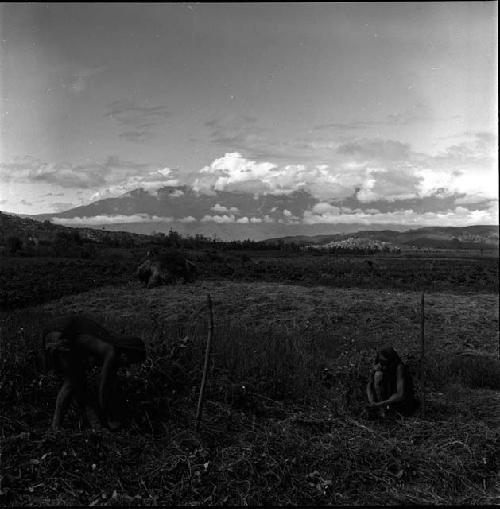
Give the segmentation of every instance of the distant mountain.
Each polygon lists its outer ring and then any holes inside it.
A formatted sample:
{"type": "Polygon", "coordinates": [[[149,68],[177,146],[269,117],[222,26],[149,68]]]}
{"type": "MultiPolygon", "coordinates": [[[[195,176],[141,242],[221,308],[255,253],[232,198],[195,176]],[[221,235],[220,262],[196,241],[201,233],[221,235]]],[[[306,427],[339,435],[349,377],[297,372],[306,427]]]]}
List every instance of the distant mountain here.
{"type": "MultiPolygon", "coordinates": [[[[307,192],[302,190],[286,195],[260,195],[223,191],[216,191],[212,194],[198,194],[188,186],[167,186],[153,192],[137,189],[117,197],[105,199],[55,214],[43,214],[29,217],[41,221],[48,220],[69,226],[79,226],[110,231],[125,231],[144,234],[159,232],[167,233],[171,229],[185,235],[203,234],[208,237],[215,237],[221,240],[240,240],[249,239],[259,241],[271,237],[326,234],[355,232],[362,228],[366,228],[367,224],[302,224],[300,220],[306,210],[310,210],[318,201],[307,192]]],[[[388,229],[403,230],[407,227],[395,224],[369,225],[372,229],[388,229]]]]}
{"type": "MultiPolygon", "coordinates": [[[[43,241],[53,242],[58,233],[76,230],[80,233],[81,238],[99,241],[111,238],[119,240],[133,239],[137,243],[147,242],[149,234],[162,231],[161,224],[155,222],[141,223],[128,223],[106,224],[104,230],[101,226],[87,227],[69,227],[52,223],[49,219],[40,220],[47,215],[31,217],[4,213],[0,212],[0,245],[4,245],[8,237],[14,236],[27,240],[31,237],[43,241]]],[[[270,234],[294,232],[299,231],[309,232],[313,229],[319,231],[330,231],[334,229],[345,232],[356,232],[361,225],[352,224],[344,225],[313,225],[255,224],[212,224],[207,225],[210,239],[214,237],[219,240],[236,239],[244,240],[249,238],[253,239],[270,234]]],[[[193,236],[200,231],[199,224],[173,222],[163,225],[165,233],[171,228],[184,236],[193,236]]],[[[332,234],[319,237],[331,238],[332,234]]],[[[303,234],[300,238],[308,239],[303,234]]]]}
{"type": "MultiPolygon", "coordinates": [[[[303,189],[287,195],[252,195],[247,193],[224,191],[215,191],[211,194],[196,193],[189,185],[177,186],[167,186],[154,191],[147,191],[141,188],[116,197],[99,200],[92,203],[55,214],[44,214],[28,217],[41,221],[48,220],[58,224],[109,231],[124,231],[138,234],[167,233],[171,228],[183,235],[201,234],[210,238],[215,237],[220,240],[246,240],[274,242],[278,239],[285,242],[302,242],[325,243],[335,240],[338,235],[355,234],[385,242],[426,247],[454,247],[459,241],[461,247],[465,247],[467,242],[474,244],[483,242],[495,244],[495,233],[489,226],[478,226],[460,229],[452,228],[422,228],[408,232],[408,227],[400,224],[356,224],[338,223],[302,224],[304,212],[312,209],[319,201],[303,189]]],[[[498,227],[496,227],[496,241],[498,245],[498,227]]]]}
{"type": "Polygon", "coordinates": [[[118,197],[99,200],[88,205],[74,208],[55,214],[44,214],[32,217],[40,219],[65,218],[123,215],[137,215],[142,214],[164,218],[172,218],[172,222],[179,222],[188,221],[190,217],[200,221],[207,215],[232,216],[236,219],[243,218],[266,221],[266,215],[271,220],[277,220],[304,214],[303,211],[311,207],[316,201],[307,191],[297,191],[288,195],[260,195],[256,196],[246,193],[241,193],[222,191],[217,191],[212,194],[198,194],[188,186],[167,186],[150,193],[141,188],[124,194],[118,197]]]}
{"type": "MultiPolygon", "coordinates": [[[[48,220],[69,226],[79,226],[110,231],[126,231],[135,233],[150,234],[157,232],[167,233],[171,228],[183,235],[201,234],[208,237],[215,237],[221,240],[243,240],[248,239],[259,241],[271,237],[329,234],[336,233],[355,232],[368,225],[356,224],[317,224],[307,225],[300,222],[305,210],[310,210],[318,201],[307,192],[302,190],[286,195],[255,195],[225,191],[216,191],[212,194],[198,194],[190,186],[167,186],[153,192],[137,189],[115,198],[108,198],[55,214],[42,214],[30,217],[39,221],[48,220]]],[[[392,228],[399,230],[406,228],[395,224],[370,226],[374,228],[392,228]]]]}

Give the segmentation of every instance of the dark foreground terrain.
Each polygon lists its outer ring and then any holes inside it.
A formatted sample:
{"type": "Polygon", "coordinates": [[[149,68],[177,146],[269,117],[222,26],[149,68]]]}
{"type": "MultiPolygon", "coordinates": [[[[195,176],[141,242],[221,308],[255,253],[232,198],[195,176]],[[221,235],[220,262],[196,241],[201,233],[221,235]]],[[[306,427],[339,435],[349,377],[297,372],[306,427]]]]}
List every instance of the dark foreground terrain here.
{"type": "Polygon", "coordinates": [[[443,254],[368,257],[202,251],[191,253],[200,266],[201,277],[196,283],[144,289],[132,276],[138,252],[106,260],[10,258],[2,268],[2,286],[0,402],[2,477],[0,500],[3,505],[81,505],[414,504],[499,504],[498,482],[500,439],[500,362],[498,358],[498,258],[443,254]],[[62,433],[47,433],[60,380],[41,368],[39,331],[52,315],[67,312],[84,312],[98,317],[105,325],[121,332],[140,335],[147,345],[148,361],[119,374],[125,427],[116,433],[83,429],[74,410],[70,411],[62,433]],[[366,375],[377,347],[389,342],[395,346],[415,376],[418,394],[425,397],[425,408],[414,417],[388,422],[367,421],[364,415],[366,375]],[[195,432],[194,421],[207,332],[206,310],[196,313],[210,292],[214,303],[215,333],[206,404],[200,433],[195,432]],[[420,326],[420,292],[426,291],[426,357],[423,386],[419,378],[420,326]],[[189,341],[180,358],[174,361],[170,355],[173,344],[187,336],[189,341]]]}

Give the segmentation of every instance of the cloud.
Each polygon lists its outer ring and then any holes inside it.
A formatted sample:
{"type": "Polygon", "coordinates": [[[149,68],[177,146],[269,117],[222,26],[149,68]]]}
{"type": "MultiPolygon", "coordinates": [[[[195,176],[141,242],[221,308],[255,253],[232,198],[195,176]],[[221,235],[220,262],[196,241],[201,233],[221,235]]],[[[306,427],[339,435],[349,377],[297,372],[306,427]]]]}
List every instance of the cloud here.
{"type": "MultiPolygon", "coordinates": [[[[216,159],[208,166],[202,168],[194,182],[193,187],[198,192],[231,191],[260,195],[288,195],[303,188],[318,199],[341,199],[354,195],[356,188],[364,188],[371,193],[370,200],[384,194],[383,186],[387,189],[385,193],[393,191],[395,197],[406,196],[411,193],[409,189],[404,187],[405,181],[414,193],[418,177],[411,177],[410,172],[400,164],[394,167],[392,173],[382,168],[370,168],[366,161],[357,164],[353,156],[339,160],[335,168],[324,164],[311,167],[300,164],[279,166],[267,161],[259,162],[244,158],[240,153],[226,153],[223,157],[216,159]],[[394,183],[390,186],[392,175],[394,183]],[[375,185],[378,178],[380,186],[375,185]]],[[[357,155],[360,151],[361,144],[348,149],[357,155]]],[[[374,151],[373,147],[368,146],[366,151],[374,151]]],[[[386,151],[395,151],[390,146],[386,151]]],[[[396,149],[402,149],[396,144],[396,149]]]]}
{"type": "Polygon", "coordinates": [[[410,155],[410,148],[409,144],[391,140],[369,139],[365,139],[344,144],[338,147],[337,152],[343,155],[366,159],[373,161],[394,161],[407,160],[410,155]]]}
{"type": "Polygon", "coordinates": [[[218,203],[215,204],[215,205],[211,207],[211,210],[217,212],[231,212],[235,213],[239,212],[239,209],[236,207],[231,207],[229,208],[218,203]]]}
{"type": "Polygon", "coordinates": [[[119,134],[120,137],[129,141],[141,143],[154,137],[156,131],[167,119],[171,117],[171,113],[166,106],[156,105],[158,106],[139,106],[127,99],[114,101],[110,104],[105,116],[113,119],[121,127],[126,130],[119,134]]]}
{"type": "MultiPolygon", "coordinates": [[[[155,167],[154,165],[123,160],[115,156],[109,156],[102,162],[91,162],[87,164],[49,163],[27,156],[5,163],[0,163],[0,183],[27,183],[35,185],[39,183],[46,183],[69,189],[95,190],[91,199],[95,200],[119,195],[141,187],[149,191],[156,190],[161,187],[179,185],[178,171],[167,167],[155,167]]],[[[181,196],[182,190],[177,190],[176,196],[181,196]]],[[[61,193],[52,193],[52,196],[61,196],[61,193]]]]}
{"type": "Polygon", "coordinates": [[[430,211],[422,213],[415,212],[411,209],[384,213],[373,210],[369,212],[358,210],[351,211],[332,206],[331,208],[321,207],[321,213],[317,208],[305,212],[303,222],[307,224],[326,223],[354,223],[369,224],[392,223],[410,225],[435,226],[462,226],[484,224],[498,224],[498,201],[493,201],[487,210],[472,210],[458,206],[445,212],[434,212],[430,211]]]}
{"type": "Polygon", "coordinates": [[[0,179],[4,182],[29,182],[33,183],[42,182],[53,184],[66,188],[72,188],[89,189],[102,186],[117,179],[122,179],[131,174],[136,174],[151,167],[151,165],[122,160],[115,156],[110,156],[102,162],[90,162],[86,164],[74,164],[66,162],[49,163],[30,156],[16,158],[10,162],[0,163],[0,179]]]}
{"type": "Polygon", "coordinates": [[[444,189],[447,194],[462,194],[475,200],[480,201],[498,198],[498,137],[491,133],[480,132],[467,134],[461,142],[449,146],[434,155],[422,155],[420,164],[415,173],[422,177],[420,188],[421,194],[427,195],[438,189],[444,189]]]}
{"type": "Polygon", "coordinates": [[[267,162],[260,163],[243,158],[240,153],[227,153],[222,157],[215,160],[208,166],[206,166],[199,171],[200,176],[194,181],[193,188],[197,191],[213,190],[218,191],[226,190],[231,191],[256,192],[258,193],[264,190],[270,191],[269,180],[273,178],[273,171],[277,168],[275,164],[267,162]]]}
{"type": "MultiPolygon", "coordinates": [[[[178,171],[167,168],[161,169],[154,169],[138,175],[131,175],[125,178],[120,182],[102,188],[91,196],[92,201],[124,194],[139,188],[141,188],[150,193],[154,192],[163,187],[174,186],[178,186],[180,182],[176,176],[178,171]]],[[[176,190],[169,196],[178,197],[185,193],[181,190],[176,190]]]]}
{"type": "Polygon", "coordinates": [[[312,161],[306,164],[279,164],[271,160],[246,158],[240,152],[228,152],[200,170],[194,181],[194,189],[200,192],[232,191],[256,195],[289,195],[296,191],[303,190],[309,193],[318,201],[338,202],[354,196],[361,202],[367,205],[373,202],[396,202],[415,199],[420,200],[439,196],[466,199],[468,195],[475,204],[498,197],[497,150],[496,136],[486,132],[472,134],[462,142],[453,144],[436,154],[426,154],[415,152],[409,144],[397,140],[356,138],[341,144],[332,144],[328,161],[318,162],[312,161]]]}
{"type": "Polygon", "coordinates": [[[201,218],[201,222],[206,223],[206,222],[225,223],[233,223],[236,221],[234,215],[229,215],[223,214],[225,215],[204,215],[202,219],[201,218]]]}
{"type": "Polygon", "coordinates": [[[359,130],[376,127],[391,126],[405,126],[421,122],[426,120],[435,122],[437,120],[432,118],[429,108],[422,103],[418,103],[411,107],[399,112],[387,115],[381,119],[375,120],[354,120],[347,122],[334,122],[326,124],[320,124],[312,129],[316,131],[328,130],[349,131],[359,130]]]}
{"type": "Polygon", "coordinates": [[[191,223],[196,222],[196,218],[192,216],[188,216],[178,219],[179,222],[184,223],[191,223]]]}
{"type": "Polygon", "coordinates": [[[398,167],[397,172],[393,166],[392,171],[373,169],[367,170],[366,175],[367,177],[363,183],[361,188],[357,194],[358,201],[367,202],[371,202],[379,200],[385,200],[390,201],[410,199],[418,195],[418,186],[422,177],[416,176],[413,168],[398,167]]]}
{"type": "Polygon", "coordinates": [[[205,126],[209,128],[210,132],[209,135],[212,142],[225,147],[235,149],[244,149],[252,145],[257,147],[263,139],[262,128],[257,125],[257,118],[252,116],[244,115],[228,115],[211,119],[205,122],[205,126]]]}
{"type": "Polygon", "coordinates": [[[153,134],[149,128],[142,128],[135,131],[126,131],[119,134],[119,137],[128,141],[139,143],[142,143],[152,138],[153,134]]]}
{"type": "Polygon", "coordinates": [[[75,217],[71,218],[55,217],[51,218],[53,223],[65,225],[93,225],[119,223],[131,223],[154,222],[162,223],[163,222],[169,223],[174,221],[174,218],[170,217],[162,217],[154,215],[144,214],[135,214],[131,215],[99,215],[87,217],[75,217]]]}
{"type": "Polygon", "coordinates": [[[105,183],[104,172],[105,165],[92,163],[87,166],[77,165],[63,162],[59,163],[48,163],[29,156],[22,158],[17,158],[13,161],[0,164],[0,177],[3,182],[30,182],[34,183],[41,182],[56,184],[62,187],[76,187],[85,189],[101,185],[105,183]]]}

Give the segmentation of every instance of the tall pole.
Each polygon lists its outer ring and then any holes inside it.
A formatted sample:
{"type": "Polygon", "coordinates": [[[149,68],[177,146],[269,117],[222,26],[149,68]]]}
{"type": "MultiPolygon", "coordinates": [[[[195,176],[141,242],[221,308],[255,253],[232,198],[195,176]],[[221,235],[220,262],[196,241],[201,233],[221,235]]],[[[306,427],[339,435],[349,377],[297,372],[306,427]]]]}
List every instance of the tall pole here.
{"type": "Polygon", "coordinates": [[[208,303],[209,317],[209,321],[208,334],[206,348],[204,365],[202,378],[196,415],[196,426],[195,428],[198,433],[200,427],[203,406],[205,389],[208,376],[208,370],[211,348],[211,344],[213,336],[213,330],[214,324],[213,315],[212,302],[210,294],[208,294],[207,299],[208,303]]]}
{"type": "Polygon", "coordinates": [[[425,416],[425,361],[425,329],[424,298],[424,293],[422,290],[421,299],[421,332],[420,336],[421,342],[421,348],[420,371],[420,379],[422,398],[422,414],[425,416]]]}

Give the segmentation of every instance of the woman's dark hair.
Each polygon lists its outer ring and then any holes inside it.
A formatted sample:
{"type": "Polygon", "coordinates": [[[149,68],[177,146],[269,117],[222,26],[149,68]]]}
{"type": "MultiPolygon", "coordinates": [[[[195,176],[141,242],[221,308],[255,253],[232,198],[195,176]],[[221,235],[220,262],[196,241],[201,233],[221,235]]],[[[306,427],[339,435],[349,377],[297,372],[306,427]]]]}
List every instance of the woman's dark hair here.
{"type": "Polygon", "coordinates": [[[402,363],[401,359],[397,353],[391,345],[388,345],[378,351],[376,356],[375,363],[379,363],[379,358],[381,355],[387,359],[390,366],[393,367],[397,366],[400,363],[402,363]]]}

